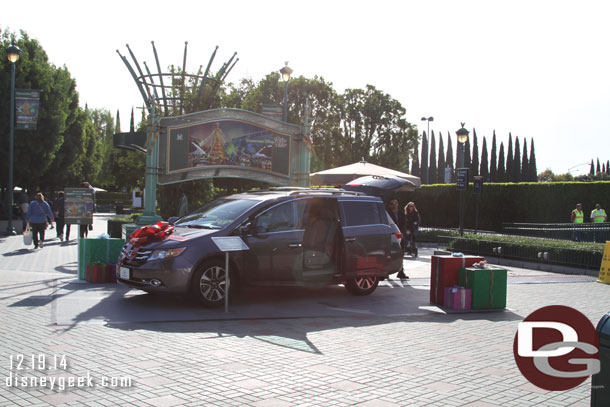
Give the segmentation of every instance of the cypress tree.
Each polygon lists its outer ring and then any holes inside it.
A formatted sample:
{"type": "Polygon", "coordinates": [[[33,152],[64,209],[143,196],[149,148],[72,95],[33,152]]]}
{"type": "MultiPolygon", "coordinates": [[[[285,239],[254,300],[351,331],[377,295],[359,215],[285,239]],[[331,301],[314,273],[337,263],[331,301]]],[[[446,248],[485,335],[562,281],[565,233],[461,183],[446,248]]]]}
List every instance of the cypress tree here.
{"type": "Polygon", "coordinates": [[[422,141],[421,153],[420,176],[422,179],[422,184],[428,184],[428,142],[426,132],[423,132],[422,141]]]}
{"type": "Polygon", "coordinates": [[[530,146],[529,171],[530,175],[530,180],[533,182],[537,182],[538,180],[536,161],[535,154],[534,145],[534,141],[532,137],[531,141],[530,146]]]}
{"type": "Polygon", "coordinates": [[[523,182],[527,182],[531,181],[529,175],[530,175],[529,170],[529,166],[527,148],[527,143],[525,138],[524,137],[523,146],[523,150],[521,168],[521,179],[523,182]]]}
{"type": "Polygon", "coordinates": [[[442,135],[443,134],[439,133],[439,145],[438,152],[439,150],[438,165],[438,172],[437,179],[439,183],[444,183],[445,181],[445,176],[444,178],[445,173],[446,163],[445,157],[444,146],[442,135]]]}
{"type": "Polygon", "coordinates": [[[592,176],[596,175],[595,174],[594,161],[592,160],[591,159],[590,170],[589,174],[592,176]]]}
{"type": "Polygon", "coordinates": [[[606,163],[606,173],[609,174],[610,174],[610,161],[609,159],[606,163]]]}
{"type": "Polygon", "coordinates": [[[509,137],[507,154],[506,159],[505,172],[506,176],[504,181],[507,182],[513,182],[513,178],[512,174],[513,170],[513,150],[512,139],[512,135],[509,131],[509,137]]]}
{"type": "Polygon", "coordinates": [[[598,157],[597,160],[596,173],[600,173],[601,171],[600,162],[598,157]]]}
{"type": "Polygon", "coordinates": [[[497,181],[500,182],[504,182],[507,180],[507,176],[505,166],[505,160],[504,147],[503,142],[501,142],[499,152],[498,162],[497,175],[497,181]]]}
{"type": "Polygon", "coordinates": [[[519,139],[517,136],[515,139],[515,146],[513,160],[513,182],[521,182],[521,155],[519,139]]]}
{"type": "Polygon", "coordinates": [[[472,156],[471,167],[470,165],[472,175],[479,175],[479,164],[480,166],[479,156],[478,141],[476,133],[476,129],[473,128],[473,139],[472,152],[472,156]]]}
{"type": "MultiPolygon", "coordinates": [[[[133,106],[132,105],[131,115],[130,126],[130,132],[134,132],[135,130],[134,110],[133,106]]],[[[143,116],[142,116],[144,119],[144,114],[145,110],[143,109],[142,108],[143,116]]]]}
{"type": "Polygon", "coordinates": [[[602,173],[606,173],[605,163],[602,163],[602,173]]]}
{"type": "Polygon", "coordinates": [[[452,145],[451,138],[451,134],[452,133],[448,132],[448,139],[447,143],[448,145],[447,150],[446,161],[446,165],[450,167],[453,171],[454,167],[454,158],[452,145]]]}
{"type": "Polygon", "coordinates": [[[482,146],[481,159],[479,175],[483,176],[483,180],[487,182],[489,181],[489,170],[488,155],[486,139],[487,138],[483,137],[483,142],[482,146]]]}
{"type": "Polygon", "coordinates": [[[495,131],[494,129],[493,134],[491,151],[490,166],[490,181],[492,182],[496,182],[498,181],[497,172],[497,161],[496,140],[496,136],[495,131]]]}
{"type": "Polygon", "coordinates": [[[430,136],[430,149],[428,182],[430,184],[435,184],[437,181],[437,166],[436,149],[436,145],[434,133],[432,129],[430,136]]]}
{"type": "Polygon", "coordinates": [[[115,133],[119,133],[121,132],[120,121],[120,113],[118,109],[117,109],[115,125],[115,133]]]}

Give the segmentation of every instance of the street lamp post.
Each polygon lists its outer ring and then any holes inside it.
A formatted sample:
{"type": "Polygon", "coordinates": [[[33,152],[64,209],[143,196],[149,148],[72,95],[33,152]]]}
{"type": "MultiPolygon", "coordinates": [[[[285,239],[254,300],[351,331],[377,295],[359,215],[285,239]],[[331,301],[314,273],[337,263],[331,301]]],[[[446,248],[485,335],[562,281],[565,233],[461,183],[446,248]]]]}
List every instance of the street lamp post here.
{"type": "MultiPolygon", "coordinates": [[[[430,139],[430,132],[429,128],[430,124],[430,121],[434,121],[434,119],[432,116],[428,117],[429,118],[423,117],[420,119],[423,121],[427,121],[427,129],[428,143],[430,139]]],[[[428,165],[426,169],[426,177],[425,182],[426,184],[429,183],[429,172],[430,164],[428,161],[428,165]]]]}
{"type": "Polygon", "coordinates": [[[288,114],[287,103],[288,98],[287,95],[287,88],[288,82],[293,71],[289,66],[288,68],[288,61],[286,61],[284,66],[279,72],[281,73],[282,79],[284,83],[284,87],[283,108],[283,121],[287,123],[287,112],[288,114]]]}
{"type": "MultiPolygon", "coordinates": [[[[459,168],[463,171],[464,164],[465,159],[465,144],[468,140],[469,131],[464,128],[465,123],[461,123],[461,128],[458,130],[456,132],[460,148],[459,161],[460,159],[459,168]]],[[[464,214],[464,190],[462,187],[459,192],[460,193],[459,204],[459,232],[460,236],[463,236],[464,214]]],[[[466,186],[468,181],[466,178],[466,186]]]]}
{"type": "Polygon", "coordinates": [[[8,203],[7,207],[8,213],[7,217],[8,221],[6,231],[6,235],[15,235],[16,232],[12,222],[13,186],[14,137],[15,105],[15,64],[19,58],[21,51],[14,43],[7,48],[7,55],[8,59],[11,64],[11,79],[10,102],[9,140],[9,170],[8,193],[8,203]]]}

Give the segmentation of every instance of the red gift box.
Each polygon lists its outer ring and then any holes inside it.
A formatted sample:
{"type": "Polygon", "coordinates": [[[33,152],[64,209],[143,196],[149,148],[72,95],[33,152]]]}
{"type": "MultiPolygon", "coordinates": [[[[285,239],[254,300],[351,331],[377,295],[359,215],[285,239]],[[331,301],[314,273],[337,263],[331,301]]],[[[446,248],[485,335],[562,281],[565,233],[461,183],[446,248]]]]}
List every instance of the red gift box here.
{"type": "Polygon", "coordinates": [[[431,275],[430,298],[430,302],[439,305],[444,305],[444,288],[458,285],[458,272],[461,267],[469,267],[473,264],[484,260],[484,258],[479,256],[472,256],[468,255],[462,256],[433,255],[431,258],[431,275]]]}
{"type": "Polygon", "coordinates": [[[444,287],[444,306],[451,309],[461,310],[466,309],[471,309],[472,294],[472,290],[463,287],[456,286],[452,287],[444,287]]]}
{"type": "Polygon", "coordinates": [[[86,281],[93,283],[116,283],[116,265],[112,264],[106,264],[102,265],[87,265],[86,272],[86,281]]]}

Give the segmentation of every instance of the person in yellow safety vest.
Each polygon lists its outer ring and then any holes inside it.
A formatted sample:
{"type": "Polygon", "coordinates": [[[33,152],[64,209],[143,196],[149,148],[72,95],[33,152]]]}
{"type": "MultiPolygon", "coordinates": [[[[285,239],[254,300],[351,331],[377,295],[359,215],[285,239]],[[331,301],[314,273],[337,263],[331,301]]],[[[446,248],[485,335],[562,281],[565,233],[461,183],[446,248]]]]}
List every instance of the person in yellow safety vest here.
{"type": "Polygon", "coordinates": [[[573,210],[571,214],[571,223],[583,223],[584,221],[584,215],[582,211],[582,206],[579,202],[576,206],[576,209],[573,210]]]}
{"type": "Polygon", "coordinates": [[[602,223],[607,221],[607,217],[606,213],[604,209],[601,209],[600,204],[596,204],[594,210],[592,211],[590,216],[593,223],[602,223]]]}

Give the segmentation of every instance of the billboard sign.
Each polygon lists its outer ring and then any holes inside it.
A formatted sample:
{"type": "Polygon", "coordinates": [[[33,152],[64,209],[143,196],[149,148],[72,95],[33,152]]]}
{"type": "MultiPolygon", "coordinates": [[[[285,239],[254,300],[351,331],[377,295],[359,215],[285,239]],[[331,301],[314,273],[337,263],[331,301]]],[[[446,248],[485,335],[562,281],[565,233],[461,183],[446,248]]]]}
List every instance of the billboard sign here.
{"type": "Polygon", "coordinates": [[[168,129],[167,154],[167,164],[168,173],[194,169],[198,167],[211,166],[236,167],[244,169],[253,169],[285,176],[290,176],[290,162],[291,136],[253,123],[230,119],[224,120],[220,119],[208,122],[199,123],[168,129]]]}
{"type": "Polygon", "coordinates": [[[15,89],[15,101],[16,115],[15,128],[19,129],[36,130],[40,103],[40,90],[26,89],[15,89]]]}
{"type": "Polygon", "coordinates": [[[65,224],[93,224],[94,199],[94,191],[90,188],[65,188],[64,192],[65,218],[65,224]]]}

